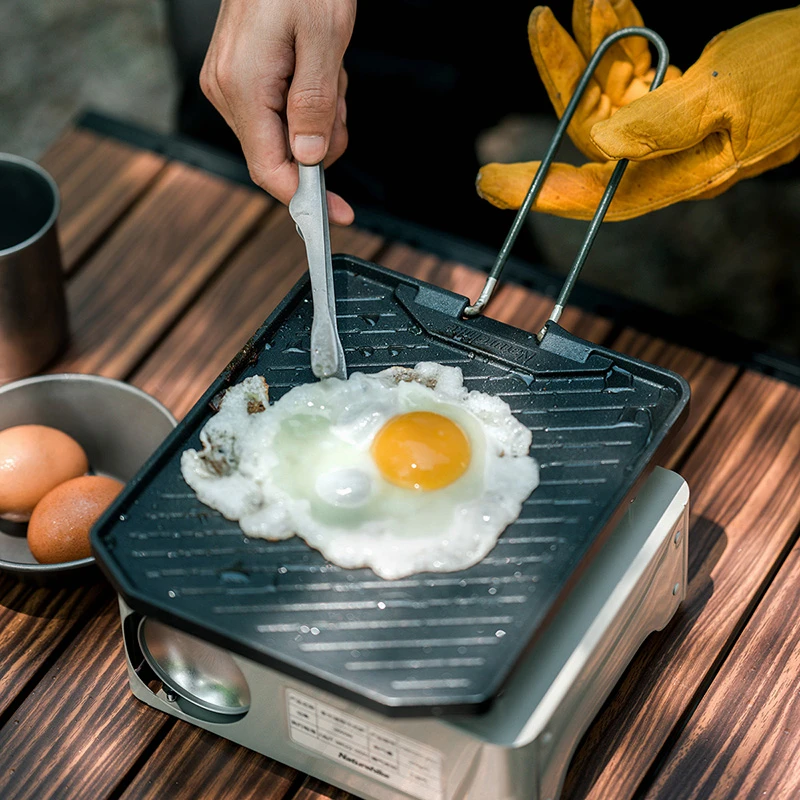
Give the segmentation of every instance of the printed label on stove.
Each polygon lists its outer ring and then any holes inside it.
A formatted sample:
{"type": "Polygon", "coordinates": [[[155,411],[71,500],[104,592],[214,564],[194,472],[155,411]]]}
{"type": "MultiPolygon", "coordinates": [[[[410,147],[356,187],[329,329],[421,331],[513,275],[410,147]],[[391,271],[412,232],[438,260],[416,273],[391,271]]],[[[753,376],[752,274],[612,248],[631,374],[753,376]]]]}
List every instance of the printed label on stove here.
{"type": "Polygon", "coordinates": [[[365,723],[361,719],[293,690],[286,690],[289,733],[293,741],[337,763],[343,763],[355,770],[383,782],[420,800],[442,800],[442,754],[433,749],[381,727],[365,723]]]}

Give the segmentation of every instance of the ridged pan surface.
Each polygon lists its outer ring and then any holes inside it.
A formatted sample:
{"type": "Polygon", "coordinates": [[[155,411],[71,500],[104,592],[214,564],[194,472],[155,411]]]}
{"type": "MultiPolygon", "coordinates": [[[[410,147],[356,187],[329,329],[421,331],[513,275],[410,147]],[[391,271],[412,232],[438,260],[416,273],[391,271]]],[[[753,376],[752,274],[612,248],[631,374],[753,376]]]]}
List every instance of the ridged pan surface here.
{"type": "Polygon", "coordinates": [[[489,555],[478,565],[457,573],[427,573],[393,581],[380,580],[371,570],[338,569],[298,538],[276,542],[245,538],[238,525],[198,501],[180,474],[180,453],[199,444],[198,433],[214,412],[214,402],[225,388],[255,373],[266,376],[273,402],[295,385],[313,381],[308,352],[311,317],[310,285],[302,279],[129,485],[92,531],[92,543],[102,569],[131,607],[239,654],[390,715],[422,716],[434,713],[477,713],[487,708],[527,646],[541,630],[594,553],[658,447],[688,408],[687,382],[675,374],[575,338],[555,326],[540,345],[533,335],[487,318],[460,319],[466,298],[346,255],[334,257],[338,321],[350,373],[429,361],[461,367],[467,387],[502,397],[533,433],[532,455],[540,462],[541,482],[489,555]]]}

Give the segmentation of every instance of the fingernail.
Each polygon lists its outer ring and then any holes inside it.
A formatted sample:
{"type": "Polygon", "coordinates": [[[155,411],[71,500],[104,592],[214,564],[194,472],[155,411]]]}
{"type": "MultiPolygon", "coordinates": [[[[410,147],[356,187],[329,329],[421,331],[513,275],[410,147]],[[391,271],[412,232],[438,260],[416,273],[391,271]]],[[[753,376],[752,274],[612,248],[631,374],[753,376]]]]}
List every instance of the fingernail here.
{"type": "Polygon", "coordinates": [[[322,160],[325,154],[325,140],[323,136],[317,135],[302,135],[298,134],[294,136],[292,150],[295,157],[300,163],[307,164],[316,164],[322,160]]]}

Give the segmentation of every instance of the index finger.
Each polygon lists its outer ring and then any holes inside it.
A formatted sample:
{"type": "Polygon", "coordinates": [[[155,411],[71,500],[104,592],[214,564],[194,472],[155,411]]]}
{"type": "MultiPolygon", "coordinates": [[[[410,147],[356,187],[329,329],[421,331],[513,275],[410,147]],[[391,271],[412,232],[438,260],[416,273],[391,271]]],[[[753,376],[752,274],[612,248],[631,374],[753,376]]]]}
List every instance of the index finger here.
{"type": "MultiPolygon", "coordinates": [[[[576,42],[587,59],[595,52],[606,37],[625,27],[642,27],[644,23],[641,14],[631,0],[575,0],[572,16],[572,27],[576,42]]],[[[642,37],[633,36],[624,38],[610,47],[606,56],[598,67],[598,79],[603,86],[609,81],[613,82],[613,77],[609,73],[612,64],[620,62],[629,64],[634,76],[640,77],[646,74],[652,64],[648,41],[642,37]]],[[[606,86],[613,98],[622,94],[625,87],[606,86]]]]}
{"type": "Polygon", "coordinates": [[[283,204],[287,204],[296,190],[298,182],[298,172],[288,147],[284,122],[280,113],[268,107],[254,105],[237,115],[236,128],[248,167],[251,180],[283,204]]]}
{"type": "MultiPolygon", "coordinates": [[[[297,164],[289,148],[286,126],[281,114],[265,106],[251,108],[236,120],[236,128],[251,178],[255,183],[280,202],[287,206],[297,189],[299,180],[297,164]]],[[[353,221],[354,213],[350,205],[338,195],[329,191],[327,195],[330,222],[337,225],[348,225],[353,221]]]]}

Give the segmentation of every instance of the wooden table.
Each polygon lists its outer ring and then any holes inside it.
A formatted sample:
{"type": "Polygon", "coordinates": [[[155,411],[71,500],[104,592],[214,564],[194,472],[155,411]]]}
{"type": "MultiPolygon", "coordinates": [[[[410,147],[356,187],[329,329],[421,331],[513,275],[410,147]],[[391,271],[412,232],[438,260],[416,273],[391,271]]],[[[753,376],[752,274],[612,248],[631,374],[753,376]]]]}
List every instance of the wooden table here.
{"type": "MultiPolygon", "coordinates": [[[[683,475],[693,491],[688,596],[670,626],[646,641],[581,742],[571,766],[563,796],[570,799],[800,797],[800,553],[800,389],[631,329],[620,331],[608,321],[570,307],[562,322],[574,334],[675,370],[690,380],[693,394],[691,416],[662,463],[683,475]]],[[[73,333],[72,347],[52,371],[92,372],[125,380],[156,396],[180,418],[203,392],[305,270],[305,251],[286,210],[258,191],[83,129],[68,130],[42,160],[60,185],[64,204],[60,223],[73,333]]],[[[280,764],[147,707],[131,696],[125,675],[117,602],[108,584],[57,590],[38,588],[3,577],[0,581],[0,798],[201,798],[343,798],[347,795],[280,764]]],[[[333,247],[476,298],[482,274],[467,265],[449,262],[356,228],[333,230],[333,247]]],[[[553,301],[516,285],[503,285],[489,313],[516,326],[537,330],[553,301]]]]}

